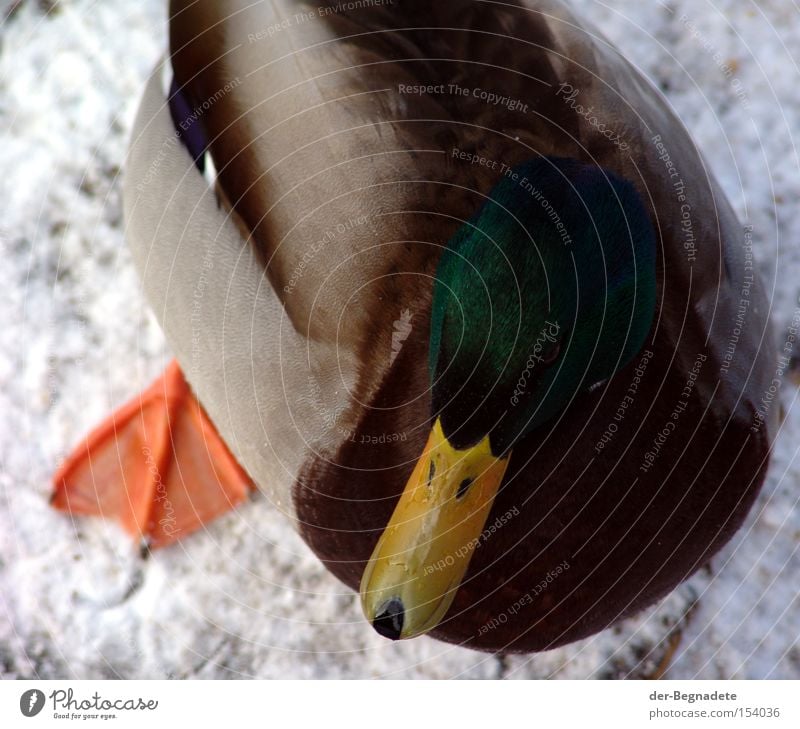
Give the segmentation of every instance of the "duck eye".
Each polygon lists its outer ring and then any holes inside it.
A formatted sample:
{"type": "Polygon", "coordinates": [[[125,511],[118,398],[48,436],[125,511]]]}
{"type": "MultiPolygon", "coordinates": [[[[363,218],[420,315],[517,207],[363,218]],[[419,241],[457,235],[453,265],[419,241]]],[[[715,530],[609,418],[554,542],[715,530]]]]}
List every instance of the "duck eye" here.
{"type": "Polygon", "coordinates": [[[544,350],[541,355],[541,360],[543,364],[548,365],[552,364],[559,356],[561,349],[561,343],[562,339],[560,336],[556,341],[551,344],[550,347],[544,350]]]}

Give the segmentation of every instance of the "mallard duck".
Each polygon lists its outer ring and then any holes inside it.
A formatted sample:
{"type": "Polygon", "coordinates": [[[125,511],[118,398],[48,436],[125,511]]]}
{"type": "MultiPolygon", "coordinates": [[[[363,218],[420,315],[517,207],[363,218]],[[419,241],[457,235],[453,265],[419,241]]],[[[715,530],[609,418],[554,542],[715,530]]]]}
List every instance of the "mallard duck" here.
{"type": "Polygon", "coordinates": [[[124,195],[128,239],[147,295],[177,359],[162,379],[88,438],[56,474],[55,506],[113,517],[156,547],[182,537],[260,488],[283,511],[328,570],[360,594],[367,621],[391,640],[424,634],[481,650],[537,652],[588,636],[657,601],[706,562],[740,527],[764,479],[777,414],[768,395],[776,360],[764,294],[754,268],[751,242],[689,136],[660,94],[596,32],[555,1],[479,2],[275,2],[172,1],[169,57],[148,80],[133,132],[124,195]]]}

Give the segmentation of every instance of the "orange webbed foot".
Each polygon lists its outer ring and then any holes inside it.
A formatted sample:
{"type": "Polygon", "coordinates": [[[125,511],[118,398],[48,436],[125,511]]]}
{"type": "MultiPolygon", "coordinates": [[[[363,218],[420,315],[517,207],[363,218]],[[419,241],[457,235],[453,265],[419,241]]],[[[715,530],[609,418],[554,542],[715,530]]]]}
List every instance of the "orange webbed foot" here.
{"type": "Polygon", "coordinates": [[[128,533],[155,548],[165,546],[189,534],[246,499],[253,483],[233,457],[190,389],[177,363],[173,360],[158,380],[144,392],[123,406],[84,439],[55,474],[51,503],[55,508],[75,514],[97,515],[118,521],[128,533]]]}

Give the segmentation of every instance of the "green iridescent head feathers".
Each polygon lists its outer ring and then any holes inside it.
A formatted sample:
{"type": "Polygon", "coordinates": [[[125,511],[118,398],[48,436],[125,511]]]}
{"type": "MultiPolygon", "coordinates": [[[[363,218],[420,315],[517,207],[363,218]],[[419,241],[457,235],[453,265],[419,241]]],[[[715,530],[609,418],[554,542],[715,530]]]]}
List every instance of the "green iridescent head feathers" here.
{"type": "Polygon", "coordinates": [[[575,160],[543,157],[508,170],[491,192],[486,202],[449,242],[437,268],[431,324],[430,359],[434,412],[441,417],[444,430],[452,444],[467,447],[490,433],[493,453],[505,452],[530,431],[557,416],[581,392],[606,379],[629,362],[642,347],[653,320],[656,297],[655,255],[657,238],[644,205],[634,185],[607,170],[575,160]]]}

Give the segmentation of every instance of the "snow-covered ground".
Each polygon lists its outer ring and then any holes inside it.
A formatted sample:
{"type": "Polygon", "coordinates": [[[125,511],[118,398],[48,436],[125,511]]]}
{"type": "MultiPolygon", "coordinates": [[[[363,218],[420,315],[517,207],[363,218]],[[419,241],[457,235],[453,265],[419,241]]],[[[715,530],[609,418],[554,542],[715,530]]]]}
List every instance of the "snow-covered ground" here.
{"type": "MultiPolygon", "coordinates": [[[[800,511],[797,507],[800,490],[800,411],[795,384],[781,388],[786,418],[777,443],[770,476],[745,528],[712,563],[659,606],[600,635],[548,654],[503,658],[471,652],[425,638],[397,645],[382,639],[364,624],[356,598],[323,569],[266,499],[255,500],[194,538],[142,560],[125,535],[95,520],[71,521],[47,508],[50,474],[80,435],[159,372],[168,356],[159,330],[142,299],[123,239],[119,172],[143,79],[165,46],[165,0],[26,0],[0,3],[0,525],[0,675],[7,677],[588,677],[616,677],[652,675],[670,644],[679,646],[666,676],[674,678],[800,678],[800,511]]],[[[800,167],[795,137],[800,136],[800,8],[791,0],[612,0],[573,0],[665,93],[695,136],[743,220],[754,225],[758,259],[772,296],[774,323],[781,336],[793,318],[800,291],[800,167]]]]}

